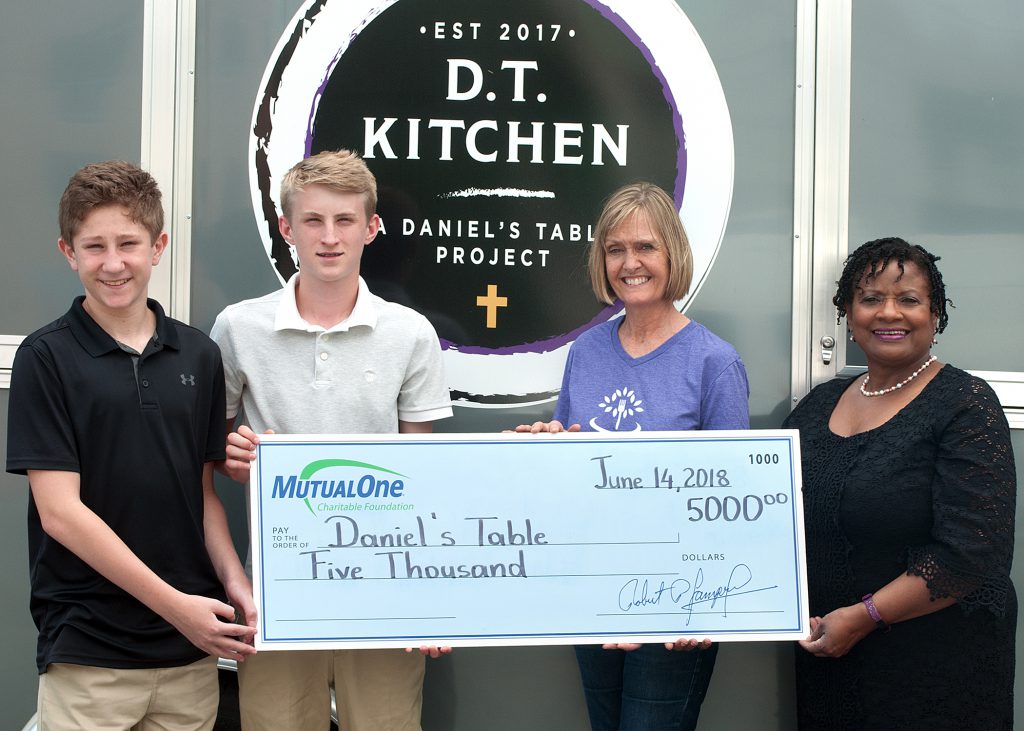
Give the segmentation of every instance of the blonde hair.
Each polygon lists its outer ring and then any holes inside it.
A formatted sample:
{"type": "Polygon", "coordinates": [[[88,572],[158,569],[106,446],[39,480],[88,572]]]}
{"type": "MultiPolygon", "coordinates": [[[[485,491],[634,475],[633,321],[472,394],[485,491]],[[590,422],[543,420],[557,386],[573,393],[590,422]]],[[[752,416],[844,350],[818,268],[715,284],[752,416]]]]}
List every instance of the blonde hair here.
{"type": "Polygon", "coordinates": [[[672,199],[663,189],[649,182],[638,182],[624,186],[614,192],[606,202],[597,223],[593,242],[590,248],[588,265],[592,288],[597,299],[606,304],[612,304],[616,299],[606,275],[605,242],[610,232],[637,212],[642,212],[658,240],[665,246],[669,268],[669,277],[666,289],[666,298],[673,301],[680,300],[689,292],[693,271],[693,260],[688,238],[672,199]]]}
{"type": "Polygon", "coordinates": [[[375,213],[377,201],[376,179],[363,160],[356,152],[344,149],[333,151],[324,151],[300,161],[287,172],[282,180],[280,189],[282,209],[286,218],[291,218],[293,197],[311,185],[322,185],[337,192],[361,194],[365,197],[366,211],[368,219],[375,213]]]}
{"type": "Polygon", "coordinates": [[[70,178],[59,202],[58,217],[60,236],[69,247],[74,248],[73,239],[85,217],[96,208],[111,205],[124,206],[132,221],[142,225],[150,235],[152,244],[163,230],[164,216],[160,191],[155,180],[149,173],[130,163],[123,161],[106,161],[88,165],[80,169],[70,178]]]}

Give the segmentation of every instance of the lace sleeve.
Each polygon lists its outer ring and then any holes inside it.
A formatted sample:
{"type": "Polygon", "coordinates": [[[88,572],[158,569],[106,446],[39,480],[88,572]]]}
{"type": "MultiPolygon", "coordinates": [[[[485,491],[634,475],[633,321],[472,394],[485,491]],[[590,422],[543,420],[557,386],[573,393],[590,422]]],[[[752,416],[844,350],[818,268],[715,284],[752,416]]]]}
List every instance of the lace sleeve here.
{"type": "Polygon", "coordinates": [[[1008,425],[997,397],[985,381],[967,376],[947,403],[952,405],[949,419],[939,427],[937,460],[933,488],[933,543],[910,549],[908,573],[920,576],[927,582],[932,599],[954,597],[968,610],[982,606],[1001,616],[1010,590],[1009,573],[1013,553],[1016,475],[1008,425]]]}

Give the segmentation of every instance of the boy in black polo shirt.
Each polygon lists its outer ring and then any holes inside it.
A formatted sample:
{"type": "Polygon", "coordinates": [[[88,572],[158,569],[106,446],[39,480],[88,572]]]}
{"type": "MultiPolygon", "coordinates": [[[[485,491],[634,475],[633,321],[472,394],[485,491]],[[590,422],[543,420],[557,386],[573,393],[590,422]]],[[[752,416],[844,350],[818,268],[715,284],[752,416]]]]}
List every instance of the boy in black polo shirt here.
{"type": "Polygon", "coordinates": [[[121,728],[206,729],[213,727],[218,701],[216,655],[242,660],[252,652],[255,612],[250,585],[230,539],[223,508],[213,489],[212,464],[224,457],[224,379],[218,348],[200,331],[166,317],[157,301],[147,299],[149,277],[167,246],[160,193],[151,175],[126,162],[109,162],[86,166],[72,177],[60,202],[60,249],[86,290],[62,317],[25,338],[16,354],[10,388],[7,470],[30,478],[29,547],[32,589],[31,611],[38,629],[39,715],[40,729],[121,728]]]}

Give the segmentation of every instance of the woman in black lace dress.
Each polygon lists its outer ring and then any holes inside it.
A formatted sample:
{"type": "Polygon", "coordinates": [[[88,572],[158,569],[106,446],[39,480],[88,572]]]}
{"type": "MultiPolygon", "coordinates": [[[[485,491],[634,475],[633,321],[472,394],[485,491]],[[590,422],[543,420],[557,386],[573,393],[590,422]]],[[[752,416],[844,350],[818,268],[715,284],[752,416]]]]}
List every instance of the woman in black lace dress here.
{"type": "Polygon", "coordinates": [[[896,237],[865,243],[847,259],[834,302],[868,361],[868,373],[851,379],[837,379],[815,388],[787,419],[786,427],[800,429],[812,632],[797,650],[798,713],[802,729],[999,729],[1012,727],[1016,598],[1009,576],[1013,545],[1015,494],[1015,470],[1008,426],[997,397],[985,382],[938,360],[929,351],[947,322],[945,289],[933,255],[896,237]]]}

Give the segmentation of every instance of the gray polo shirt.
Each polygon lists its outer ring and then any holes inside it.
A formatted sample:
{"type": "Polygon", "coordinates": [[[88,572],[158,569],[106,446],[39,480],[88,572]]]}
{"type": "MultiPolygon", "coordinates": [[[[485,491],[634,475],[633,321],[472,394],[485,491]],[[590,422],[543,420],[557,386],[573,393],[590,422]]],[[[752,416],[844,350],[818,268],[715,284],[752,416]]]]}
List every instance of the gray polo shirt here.
{"type": "Polygon", "coordinates": [[[328,329],[305,322],[298,313],[295,294],[298,273],[282,289],[262,297],[228,306],[217,318],[210,335],[221,348],[226,378],[226,418],[233,418],[243,411],[243,421],[259,434],[269,428],[278,433],[366,434],[398,432],[398,421],[427,422],[453,415],[437,335],[425,317],[407,307],[386,301],[372,294],[360,277],[356,305],[347,319],[328,329]]]}

